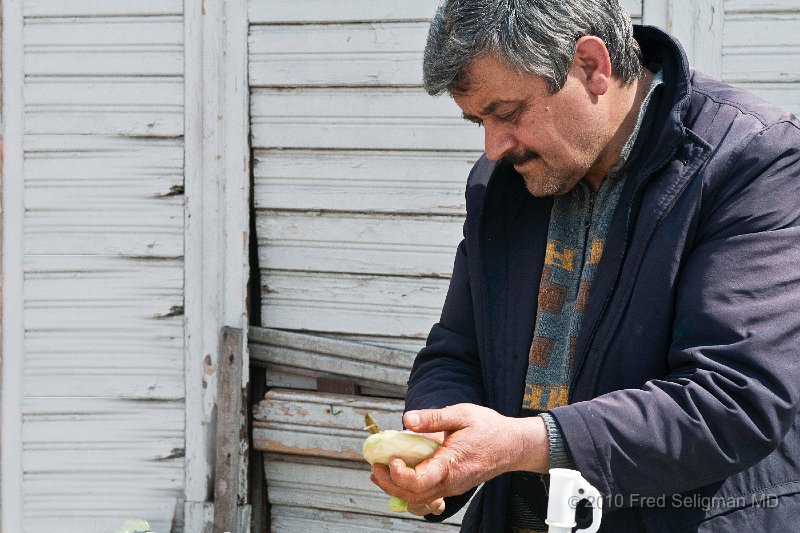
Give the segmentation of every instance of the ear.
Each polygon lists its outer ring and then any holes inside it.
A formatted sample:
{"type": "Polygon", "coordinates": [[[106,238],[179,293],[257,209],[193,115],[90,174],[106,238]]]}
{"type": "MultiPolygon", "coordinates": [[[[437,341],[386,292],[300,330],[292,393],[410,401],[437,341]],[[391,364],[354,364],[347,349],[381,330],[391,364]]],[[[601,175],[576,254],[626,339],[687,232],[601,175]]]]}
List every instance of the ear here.
{"type": "Polygon", "coordinates": [[[576,50],[572,67],[581,69],[587,89],[596,96],[604,95],[608,90],[611,82],[612,71],[610,58],[607,47],[602,39],[594,36],[585,36],[578,39],[576,43],[576,50]]]}

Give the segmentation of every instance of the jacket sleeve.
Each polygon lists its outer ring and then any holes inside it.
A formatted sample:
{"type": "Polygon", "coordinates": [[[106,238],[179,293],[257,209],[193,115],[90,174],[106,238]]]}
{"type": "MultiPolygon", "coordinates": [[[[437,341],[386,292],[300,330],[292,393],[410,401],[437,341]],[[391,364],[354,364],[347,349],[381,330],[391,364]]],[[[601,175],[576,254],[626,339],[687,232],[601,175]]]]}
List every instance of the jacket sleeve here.
{"type": "Polygon", "coordinates": [[[795,421],[800,403],[800,366],[797,359],[800,340],[800,138],[796,123],[787,121],[766,128],[754,136],[718,182],[705,191],[698,236],[678,278],[673,332],[668,357],[669,375],[648,382],[640,389],[626,389],[553,410],[578,470],[610,500],[628,502],[631,495],[655,496],[678,493],[708,485],[754,465],[777,448],[795,421]]]}
{"type": "Polygon", "coordinates": [[[466,248],[463,240],[458,248],[452,277],[440,321],[432,327],[425,346],[416,357],[409,379],[406,400],[406,410],[417,409],[439,408],[460,403],[484,404],[482,377],[478,353],[467,267],[466,248]]]}

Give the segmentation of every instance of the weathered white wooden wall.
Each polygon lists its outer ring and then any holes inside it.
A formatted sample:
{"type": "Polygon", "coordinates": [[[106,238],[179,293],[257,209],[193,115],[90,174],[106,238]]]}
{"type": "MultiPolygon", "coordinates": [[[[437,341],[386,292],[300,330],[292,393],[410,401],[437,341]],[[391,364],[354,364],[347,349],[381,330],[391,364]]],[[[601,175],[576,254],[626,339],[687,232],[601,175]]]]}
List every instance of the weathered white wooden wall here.
{"type": "Polygon", "coordinates": [[[181,0],[4,0],[4,62],[8,161],[4,178],[4,208],[14,205],[6,222],[5,289],[4,325],[3,454],[3,531],[28,533],[112,531],[125,517],[147,518],[158,532],[181,531],[184,487],[184,220],[183,5],[181,0]]]}

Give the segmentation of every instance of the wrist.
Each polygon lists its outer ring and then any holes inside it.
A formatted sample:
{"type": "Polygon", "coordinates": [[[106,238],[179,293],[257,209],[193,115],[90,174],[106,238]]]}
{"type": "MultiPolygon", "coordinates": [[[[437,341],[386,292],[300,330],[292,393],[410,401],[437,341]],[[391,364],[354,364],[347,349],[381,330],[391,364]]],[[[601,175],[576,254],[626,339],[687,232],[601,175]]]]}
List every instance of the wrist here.
{"type": "Polygon", "coordinates": [[[515,441],[519,444],[512,466],[508,471],[525,471],[546,474],[549,469],[549,447],[546,427],[544,422],[538,415],[533,417],[517,418],[511,419],[515,430],[513,433],[515,441]]]}

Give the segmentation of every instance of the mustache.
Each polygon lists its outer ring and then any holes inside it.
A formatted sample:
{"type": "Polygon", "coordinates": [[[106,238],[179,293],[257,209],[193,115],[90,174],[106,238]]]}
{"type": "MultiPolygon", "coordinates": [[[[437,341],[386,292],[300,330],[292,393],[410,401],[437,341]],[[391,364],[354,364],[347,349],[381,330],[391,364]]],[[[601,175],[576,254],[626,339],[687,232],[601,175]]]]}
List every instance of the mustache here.
{"type": "Polygon", "coordinates": [[[511,165],[520,165],[528,161],[536,159],[540,157],[538,153],[528,150],[518,153],[513,153],[509,154],[502,158],[503,161],[511,165]]]}

